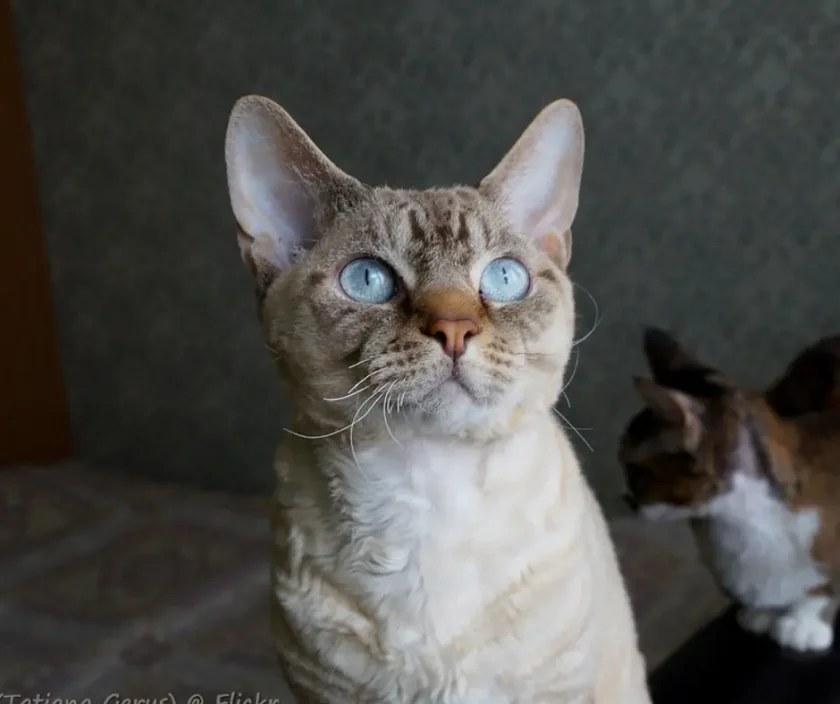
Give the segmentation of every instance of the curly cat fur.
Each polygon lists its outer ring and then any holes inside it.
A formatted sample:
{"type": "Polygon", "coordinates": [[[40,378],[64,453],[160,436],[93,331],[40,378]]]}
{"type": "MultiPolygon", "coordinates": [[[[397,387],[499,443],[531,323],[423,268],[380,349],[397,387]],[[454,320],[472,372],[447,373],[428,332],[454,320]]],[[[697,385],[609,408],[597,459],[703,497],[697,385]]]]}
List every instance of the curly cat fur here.
{"type": "Polygon", "coordinates": [[[366,187],[331,164],[284,111],[264,98],[249,97],[236,104],[228,130],[227,159],[232,204],[239,226],[243,257],[254,274],[264,332],[296,417],[276,456],[272,625],[282,670],[303,702],[433,702],[437,704],[644,704],[649,702],[632,614],[605,523],[564,431],[553,421],[552,406],[561,390],[574,332],[574,299],[565,268],[571,252],[570,227],[576,209],[583,150],[579,113],[565,100],[544,110],[505,159],[478,187],[410,191],[366,187]],[[343,295],[336,279],[344,264],[358,256],[374,256],[387,263],[401,283],[397,297],[383,305],[362,305],[343,295]],[[514,256],[529,269],[533,286],[526,298],[513,304],[495,305],[478,295],[482,268],[499,256],[514,256]],[[457,363],[442,353],[440,342],[422,331],[425,315],[469,316],[479,329],[457,363]]]}

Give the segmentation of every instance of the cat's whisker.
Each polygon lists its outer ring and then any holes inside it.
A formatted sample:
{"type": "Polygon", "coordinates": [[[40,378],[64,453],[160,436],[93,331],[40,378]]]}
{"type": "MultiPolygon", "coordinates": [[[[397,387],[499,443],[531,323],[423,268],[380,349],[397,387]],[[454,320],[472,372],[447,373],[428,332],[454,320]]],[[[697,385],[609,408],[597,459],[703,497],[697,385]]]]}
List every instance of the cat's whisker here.
{"type": "MultiPolygon", "coordinates": [[[[352,430],[354,425],[364,419],[365,415],[358,419],[358,414],[363,406],[373,397],[378,393],[375,391],[370,397],[361,403],[351,423],[339,429],[324,434],[316,435],[308,435],[300,433],[289,428],[283,428],[283,431],[301,439],[314,440],[318,440],[330,438],[350,430],[352,440],[352,430]]],[[[367,411],[372,410],[372,407],[367,411]]]]}
{"type": "Polygon", "coordinates": [[[320,435],[308,435],[299,433],[289,428],[283,428],[283,431],[296,437],[309,440],[317,440],[324,439],[338,435],[346,431],[352,427],[352,423],[335,431],[333,431],[320,435]]]}
{"type": "Polygon", "coordinates": [[[594,322],[591,328],[584,336],[577,340],[573,341],[572,346],[576,346],[582,343],[592,335],[600,323],[601,318],[600,317],[599,307],[596,300],[586,288],[576,283],[572,284],[577,287],[585,293],[589,298],[591,300],[595,310],[594,322]]]}
{"type": "Polygon", "coordinates": [[[555,414],[565,423],[567,428],[573,431],[586,446],[591,452],[594,452],[593,448],[580,431],[580,430],[570,423],[568,419],[557,409],[554,406],[552,409],[555,414]]]}
{"type": "Polygon", "coordinates": [[[390,394],[394,386],[397,382],[397,380],[393,380],[386,390],[383,406],[383,408],[387,414],[391,412],[392,402],[390,394]]]}
{"type": "Polygon", "coordinates": [[[574,365],[571,373],[569,377],[566,381],[561,389],[560,395],[565,399],[567,404],[570,409],[571,407],[571,403],[569,397],[566,393],[566,390],[570,385],[574,378],[578,367],[580,356],[580,352],[577,350],[575,350],[576,353],[574,365]]]}
{"type": "Polygon", "coordinates": [[[390,395],[394,387],[398,380],[394,380],[390,385],[385,392],[383,407],[383,418],[386,429],[392,439],[398,446],[403,447],[401,442],[396,438],[391,429],[388,420],[388,415],[390,412],[390,404],[391,402],[390,395]]]}
{"type": "Polygon", "coordinates": [[[562,355],[559,353],[541,353],[537,352],[517,351],[507,351],[503,354],[507,354],[513,356],[520,356],[540,358],[541,357],[558,357],[562,355]]]}
{"type": "Polygon", "coordinates": [[[374,360],[379,355],[376,355],[371,357],[360,360],[348,366],[348,368],[351,369],[355,368],[361,365],[374,360]]]}
{"type": "Polygon", "coordinates": [[[343,396],[335,397],[326,397],[322,400],[329,402],[335,402],[339,401],[346,400],[371,388],[371,385],[368,385],[361,388],[351,392],[343,396]]]}
{"type": "Polygon", "coordinates": [[[386,371],[385,367],[375,370],[364,377],[351,387],[348,393],[355,391],[359,386],[369,379],[370,379],[375,375],[386,371]]]}
{"type": "Polygon", "coordinates": [[[296,437],[309,440],[318,440],[331,437],[346,431],[350,426],[348,425],[338,430],[321,435],[307,435],[299,433],[289,428],[282,428],[283,431],[296,437]]]}
{"type": "Polygon", "coordinates": [[[353,432],[356,425],[364,420],[376,406],[379,401],[384,395],[384,391],[378,386],[375,391],[364,401],[360,404],[349,427],[349,442],[352,456],[356,465],[363,477],[367,480],[368,478],[360,464],[355,449],[353,432]],[[370,405],[360,418],[359,414],[365,406],[365,404],[372,402],[370,405]]]}

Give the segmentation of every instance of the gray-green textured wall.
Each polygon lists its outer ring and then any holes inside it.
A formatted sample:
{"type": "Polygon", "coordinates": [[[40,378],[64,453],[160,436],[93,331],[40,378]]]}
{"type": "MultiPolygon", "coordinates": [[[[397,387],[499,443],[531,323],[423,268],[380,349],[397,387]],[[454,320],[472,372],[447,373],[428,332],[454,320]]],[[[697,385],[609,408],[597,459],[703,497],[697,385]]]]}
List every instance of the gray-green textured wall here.
{"type": "MultiPolygon", "coordinates": [[[[109,467],[247,490],[271,483],[271,453],[284,420],[283,405],[259,335],[248,276],[240,264],[225,184],[222,143],[229,108],[241,93],[260,92],[283,103],[337,163],[366,181],[404,186],[477,181],[497,160],[543,104],[563,95],[579,102],[587,128],[587,160],[572,263],[572,275],[599,303],[603,322],[583,345],[566,415],[584,431],[595,452],[581,451],[600,497],[613,509],[621,486],[614,459],[617,434],[636,405],[629,377],[642,370],[638,330],[645,321],[671,327],[713,361],[748,383],[767,381],[799,346],[825,332],[840,330],[838,285],[840,200],[840,2],[772,0],[563,0],[409,0],[388,2],[369,0],[145,0],[16,1],[15,5],[74,426],[82,456],[109,467]]],[[[581,295],[581,334],[592,322],[592,303],[581,295]]]]}

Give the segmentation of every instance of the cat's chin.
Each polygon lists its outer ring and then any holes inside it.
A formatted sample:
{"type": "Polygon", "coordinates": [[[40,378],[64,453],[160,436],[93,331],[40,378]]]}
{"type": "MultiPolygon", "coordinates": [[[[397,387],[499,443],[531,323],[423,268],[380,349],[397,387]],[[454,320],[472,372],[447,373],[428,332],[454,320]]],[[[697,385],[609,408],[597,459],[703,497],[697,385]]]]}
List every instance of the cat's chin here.
{"type": "Polygon", "coordinates": [[[452,378],[444,381],[426,393],[421,401],[415,405],[415,428],[418,423],[428,431],[444,436],[475,440],[489,440],[506,434],[516,427],[523,414],[523,409],[514,401],[513,396],[504,395],[492,398],[485,398],[476,393],[467,382],[452,378]]]}
{"type": "Polygon", "coordinates": [[[434,392],[435,395],[442,406],[459,405],[468,402],[472,405],[476,400],[475,396],[471,391],[462,381],[453,377],[444,381],[434,392]]]}
{"type": "Polygon", "coordinates": [[[435,387],[429,390],[417,404],[417,408],[424,417],[434,425],[451,423],[455,422],[459,425],[469,422],[470,417],[477,412],[478,403],[474,393],[461,381],[453,377],[445,380],[435,387]]]}

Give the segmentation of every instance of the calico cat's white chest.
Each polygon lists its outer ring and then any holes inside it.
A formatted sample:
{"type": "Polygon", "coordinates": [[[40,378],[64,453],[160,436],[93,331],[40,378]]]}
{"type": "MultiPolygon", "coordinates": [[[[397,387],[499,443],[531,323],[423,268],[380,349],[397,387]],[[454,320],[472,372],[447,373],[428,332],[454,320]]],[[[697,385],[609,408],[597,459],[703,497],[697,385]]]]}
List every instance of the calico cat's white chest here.
{"type": "Polygon", "coordinates": [[[800,599],[811,589],[828,581],[821,567],[813,559],[812,546],[821,526],[818,509],[792,510],[775,496],[766,480],[737,474],[729,494],[716,499],[709,507],[708,518],[695,529],[701,556],[726,590],[741,603],[754,607],[784,607],[800,599]]]}

